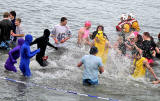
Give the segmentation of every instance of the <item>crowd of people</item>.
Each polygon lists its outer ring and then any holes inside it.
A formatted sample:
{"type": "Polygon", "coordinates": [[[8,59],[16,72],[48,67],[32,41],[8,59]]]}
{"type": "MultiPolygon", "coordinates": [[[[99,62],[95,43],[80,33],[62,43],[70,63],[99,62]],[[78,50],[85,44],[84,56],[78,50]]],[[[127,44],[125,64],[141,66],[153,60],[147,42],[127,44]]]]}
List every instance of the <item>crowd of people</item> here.
{"type": "Polygon", "coordinates": [[[159,58],[160,53],[159,49],[160,50],[159,44],[160,38],[160,32],[158,35],[158,40],[157,44],[154,40],[154,39],[149,32],[143,32],[143,35],[139,34],[140,28],[138,22],[135,18],[133,14],[131,13],[127,15],[123,13],[120,19],[121,20],[119,24],[116,27],[116,29],[119,33],[119,37],[117,41],[114,46],[114,47],[117,52],[118,53],[125,56],[130,57],[133,61],[133,70],[134,70],[132,75],[135,79],[136,78],[144,77],[146,72],[146,68],[150,70],[149,71],[154,77],[157,81],[153,81],[154,84],[160,83],[160,82],[157,77],[152,67],[154,66],[154,58],[159,58]]]}
{"type": "MultiPolygon", "coordinates": [[[[147,68],[156,80],[152,82],[157,85],[160,81],[154,72],[153,67],[155,57],[160,58],[160,51],[159,53],[160,45],[160,32],[158,38],[158,42],[156,43],[153,38],[149,32],[145,32],[141,35],[139,34],[140,28],[138,22],[135,17],[132,13],[128,14],[122,14],[120,21],[116,27],[118,34],[118,38],[117,42],[113,45],[109,44],[109,39],[104,32],[104,28],[102,25],[98,25],[96,31],[90,34],[91,23],[90,21],[86,21],[83,27],[78,31],[78,35],[77,42],[78,46],[87,45],[91,47],[88,55],[83,56],[81,60],[77,66],[80,67],[84,64],[83,81],[83,85],[93,85],[98,84],[98,73],[102,74],[104,71],[104,66],[106,62],[109,48],[114,48],[118,55],[122,55],[130,58],[133,62],[133,74],[131,74],[133,78],[139,78],[144,77],[147,68]]],[[[66,17],[62,17],[59,24],[55,25],[52,31],[45,29],[43,36],[37,38],[33,41],[33,37],[29,34],[25,35],[22,27],[21,26],[21,19],[16,17],[16,11],[11,11],[10,13],[6,12],[3,15],[3,20],[0,21],[0,49],[10,50],[8,59],[6,61],[5,65],[5,69],[10,71],[17,72],[17,70],[14,64],[17,63],[17,60],[20,56],[20,63],[19,67],[23,75],[27,77],[31,77],[31,73],[29,65],[30,63],[30,58],[36,55],[36,61],[43,67],[48,65],[47,58],[48,60],[48,56],[45,56],[46,47],[48,46],[52,47],[56,50],[64,45],[66,41],[70,39],[72,35],[70,29],[67,25],[67,21],[68,21],[66,17]],[[37,50],[31,52],[30,47],[35,44],[37,45],[37,50]],[[49,37],[51,36],[55,43],[54,45],[49,42],[49,37]],[[13,45],[13,47],[10,46],[13,45]]]]}

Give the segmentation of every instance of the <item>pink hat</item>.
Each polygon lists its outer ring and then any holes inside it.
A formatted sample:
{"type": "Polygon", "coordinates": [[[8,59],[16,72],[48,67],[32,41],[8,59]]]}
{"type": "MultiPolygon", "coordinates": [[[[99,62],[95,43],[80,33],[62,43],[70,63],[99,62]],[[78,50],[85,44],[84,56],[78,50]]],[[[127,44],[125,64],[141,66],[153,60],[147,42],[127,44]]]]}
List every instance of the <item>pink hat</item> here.
{"type": "Polygon", "coordinates": [[[90,21],[86,21],[85,23],[85,27],[90,27],[91,26],[91,22],[90,21]]]}
{"type": "Polygon", "coordinates": [[[133,32],[135,36],[136,36],[140,33],[136,31],[134,32],[133,32]]]}

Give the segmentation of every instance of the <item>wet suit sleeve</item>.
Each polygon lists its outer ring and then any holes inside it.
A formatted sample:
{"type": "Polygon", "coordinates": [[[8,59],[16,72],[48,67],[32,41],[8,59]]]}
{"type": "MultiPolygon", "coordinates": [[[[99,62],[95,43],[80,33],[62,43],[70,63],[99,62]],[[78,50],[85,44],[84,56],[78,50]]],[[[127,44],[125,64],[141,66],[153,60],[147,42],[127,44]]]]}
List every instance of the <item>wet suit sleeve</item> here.
{"type": "Polygon", "coordinates": [[[38,43],[38,39],[36,39],[29,45],[32,46],[33,44],[37,44],[38,43]]]}
{"type": "Polygon", "coordinates": [[[13,49],[8,53],[9,55],[10,60],[14,63],[16,63],[16,61],[13,57],[12,54],[17,51],[20,50],[18,47],[16,47],[13,49]]]}
{"type": "Polygon", "coordinates": [[[49,42],[46,44],[51,47],[56,49],[57,51],[58,49],[58,48],[54,46],[49,42]]]}
{"type": "Polygon", "coordinates": [[[25,48],[27,57],[31,58],[35,55],[40,52],[40,49],[34,50],[36,51],[30,52],[30,51],[29,47],[27,47],[25,48]]]}

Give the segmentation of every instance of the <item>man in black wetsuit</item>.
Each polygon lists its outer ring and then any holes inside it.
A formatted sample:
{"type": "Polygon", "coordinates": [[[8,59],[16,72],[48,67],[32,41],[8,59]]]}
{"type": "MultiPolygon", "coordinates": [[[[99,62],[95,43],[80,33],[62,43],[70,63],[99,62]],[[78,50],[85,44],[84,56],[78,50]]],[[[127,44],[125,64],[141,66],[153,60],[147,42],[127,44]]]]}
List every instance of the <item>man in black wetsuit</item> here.
{"type": "Polygon", "coordinates": [[[56,49],[57,51],[58,48],[52,45],[49,41],[50,32],[47,28],[46,30],[45,28],[43,36],[40,37],[34,40],[30,45],[37,44],[37,48],[40,48],[40,52],[36,55],[36,59],[39,64],[44,67],[45,66],[47,66],[47,62],[46,61],[47,57],[45,57],[45,53],[47,45],[56,49]]]}

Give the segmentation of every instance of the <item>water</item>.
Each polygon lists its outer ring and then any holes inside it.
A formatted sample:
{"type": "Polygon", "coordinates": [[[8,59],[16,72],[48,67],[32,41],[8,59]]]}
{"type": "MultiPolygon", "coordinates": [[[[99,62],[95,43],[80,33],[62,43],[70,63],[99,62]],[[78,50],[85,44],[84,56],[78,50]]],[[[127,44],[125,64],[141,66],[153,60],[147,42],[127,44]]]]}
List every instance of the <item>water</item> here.
{"type": "MultiPolygon", "coordinates": [[[[155,38],[159,32],[159,28],[160,10],[160,4],[159,0],[133,0],[135,1],[127,0],[120,1],[118,0],[79,0],[35,0],[0,0],[0,18],[2,19],[3,12],[8,11],[15,10],[17,13],[17,17],[22,18],[22,25],[26,34],[31,33],[35,38],[41,36],[45,28],[52,30],[54,25],[58,24],[61,17],[65,15],[68,19],[68,26],[72,29],[73,37],[68,41],[65,49],[60,49],[58,52],[48,46],[46,53],[49,57],[49,65],[46,67],[40,67],[38,63],[35,60],[35,56],[31,61],[30,65],[33,76],[29,80],[25,80],[22,76],[18,68],[18,73],[5,72],[3,66],[8,56],[6,52],[1,51],[0,54],[0,75],[3,76],[27,82],[31,82],[39,84],[39,85],[68,90],[104,97],[110,97],[114,99],[118,99],[124,101],[158,101],[160,93],[159,85],[152,85],[149,79],[150,77],[153,81],[153,77],[149,74],[151,73],[147,73],[146,79],[135,80],[130,77],[129,72],[130,62],[127,58],[116,56],[114,50],[110,50],[108,58],[108,62],[105,68],[105,73],[99,76],[100,85],[95,87],[86,87],[82,86],[82,74],[83,68],[77,68],[76,66],[80,59],[83,55],[88,54],[88,48],[83,48],[81,49],[76,46],[77,34],[77,30],[82,27],[85,21],[89,19],[92,23],[91,31],[95,30],[96,26],[100,24],[104,25],[105,31],[113,44],[116,40],[117,36],[115,29],[115,25],[118,23],[120,15],[123,13],[127,13],[131,12],[135,14],[141,28],[141,33],[145,31],[150,31],[155,38]]],[[[0,100],[3,101],[100,101],[100,100],[92,98],[68,94],[45,89],[43,88],[20,84],[7,81],[3,80],[0,80],[0,100]]],[[[160,77],[159,65],[154,67],[155,73],[160,77]]],[[[36,49],[36,46],[32,46],[32,50],[36,49]]],[[[158,59],[155,64],[159,64],[158,59]]],[[[49,42],[53,42],[52,38],[49,42]]],[[[18,63],[16,66],[18,67],[18,63]]]]}

